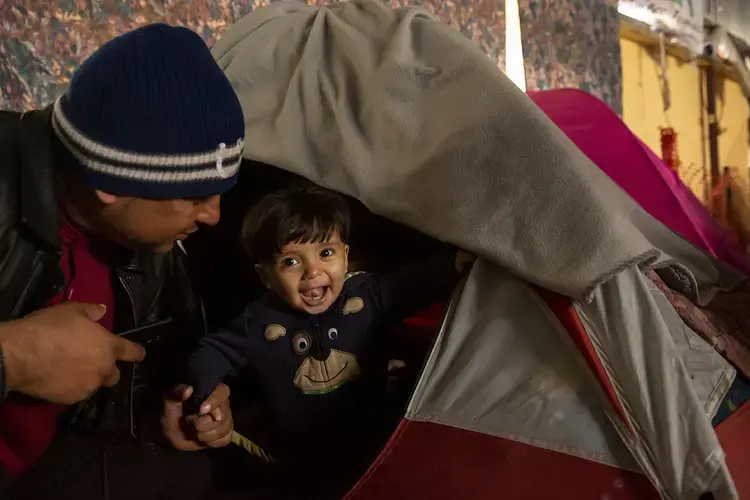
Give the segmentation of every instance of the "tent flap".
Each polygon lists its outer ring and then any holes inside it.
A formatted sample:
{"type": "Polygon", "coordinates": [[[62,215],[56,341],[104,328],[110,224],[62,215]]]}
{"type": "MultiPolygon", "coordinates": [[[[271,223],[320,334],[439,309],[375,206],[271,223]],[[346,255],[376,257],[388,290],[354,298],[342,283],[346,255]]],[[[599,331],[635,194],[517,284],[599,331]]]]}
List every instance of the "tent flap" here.
{"type": "MultiPolygon", "coordinates": [[[[712,428],[705,407],[698,398],[680,348],[675,342],[676,334],[672,332],[645,278],[639,269],[632,267],[598,288],[591,302],[574,304],[625,408],[636,434],[635,440],[624,438],[643,468],[667,498],[682,499],[696,498],[713,487],[715,495],[729,491],[730,495],[721,498],[737,498],[730,478],[725,478],[721,488],[717,488],[715,477],[721,473],[724,462],[724,453],[712,428]]],[[[728,372],[718,378],[716,391],[720,392],[732,373],[728,372]]],[[[712,352],[703,357],[704,361],[716,354],[712,352]]]]}

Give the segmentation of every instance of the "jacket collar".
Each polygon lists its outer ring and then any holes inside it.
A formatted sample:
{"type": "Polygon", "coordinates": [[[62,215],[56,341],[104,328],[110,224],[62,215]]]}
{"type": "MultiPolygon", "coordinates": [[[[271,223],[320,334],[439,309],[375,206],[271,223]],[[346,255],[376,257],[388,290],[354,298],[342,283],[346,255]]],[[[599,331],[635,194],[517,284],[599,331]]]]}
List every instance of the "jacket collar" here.
{"type": "Polygon", "coordinates": [[[24,113],[21,118],[20,148],[20,214],[21,222],[41,239],[54,248],[60,248],[59,208],[56,191],[51,139],[52,130],[51,123],[51,105],[43,110],[24,113]]]}
{"type": "Polygon", "coordinates": [[[137,253],[124,248],[120,248],[120,253],[116,265],[117,269],[133,273],[137,273],[152,276],[157,276],[163,267],[167,254],[159,254],[137,253]]]}

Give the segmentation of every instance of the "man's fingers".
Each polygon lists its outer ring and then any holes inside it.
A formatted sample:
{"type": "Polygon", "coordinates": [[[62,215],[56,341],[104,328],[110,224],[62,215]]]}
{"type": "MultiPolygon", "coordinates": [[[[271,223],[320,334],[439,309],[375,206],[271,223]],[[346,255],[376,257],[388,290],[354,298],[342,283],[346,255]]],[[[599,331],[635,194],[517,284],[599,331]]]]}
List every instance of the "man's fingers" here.
{"type": "Polygon", "coordinates": [[[184,402],[188,400],[192,395],[195,389],[191,386],[184,386],[183,384],[180,394],[181,402],[184,402]]]}
{"type": "Polygon", "coordinates": [[[181,407],[182,403],[189,399],[193,392],[193,387],[187,385],[181,384],[176,386],[169,390],[165,398],[166,402],[174,406],[181,407]]]}
{"type": "Polygon", "coordinates": [[[120,378],[120,373],[119,369],[115,367],[113,372],[106,378],[105,379],[103,385],[106,387],[111,387],[115,386],[118,382],[120,378]]]}
{"type": "Polygon", "coordinates": [[[71,307],[75,307],[88,317],[90,319],[95,322],[98,322],[105,314],[107,309],[105,305],[101,304],[86,303],[80,302],[71,303],[71,307]]]}
{"type": "Polygon", "coordinates": [[[141,346],[123,338],[113,336],[114,347],[116,359],[120,361],[131,362],[137,362],[143,360],[146,353],[145,349],[141,346]]]}
{"type": "Polygon", "coordinates": [[[222,383],[217,386],[201,405],[200,410],[200,415],[205,415],[226,402],[230,395],[230,390],[228,386],[222,383]]]}
{"type": "Polygon", "coordinates": [[[42,316],[51,310],[75,312],[86,316],[92,321],[97,322],[103,317],[106,312],[106,306],[99,304],[83,302],[68,301],[61,304],[37,310],[28,314],[26,317],[31,318],[42,316]]]}

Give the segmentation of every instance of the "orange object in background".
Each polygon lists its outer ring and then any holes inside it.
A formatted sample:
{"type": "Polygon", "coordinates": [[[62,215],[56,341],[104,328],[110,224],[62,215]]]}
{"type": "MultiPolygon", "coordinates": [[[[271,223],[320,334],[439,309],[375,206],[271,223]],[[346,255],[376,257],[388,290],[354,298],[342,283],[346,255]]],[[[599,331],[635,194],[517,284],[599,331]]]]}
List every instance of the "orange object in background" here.
{"type": "Polygon", "coordinates": [[[677,172],[679,171],[680,163],[679,154],[677,148],[677,133],[671,126],[666,128],[660,128],[661,136],[661,143],[662,159],[673,171],[677,172]]]}

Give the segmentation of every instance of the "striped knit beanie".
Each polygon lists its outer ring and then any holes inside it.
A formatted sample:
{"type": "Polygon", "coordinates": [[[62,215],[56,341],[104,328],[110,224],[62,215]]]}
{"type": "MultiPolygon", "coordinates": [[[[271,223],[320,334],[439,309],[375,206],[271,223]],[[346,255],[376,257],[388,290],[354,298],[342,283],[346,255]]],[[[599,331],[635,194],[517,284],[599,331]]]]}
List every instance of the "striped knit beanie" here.
{"type": "Polygon", "coordinates": [[[154,24],[127,33],[106,43],[77,69],[65,94],[53,105],[52,124],[55,134],[83,168],[87,184],[92,188],[116,195],[153,199],[201,198],[223,193],[235,183],[243,150],[244,120],[239,101],[227,78],[215,62],[203,40],[195,33],[185,28],[154,24]]]}

